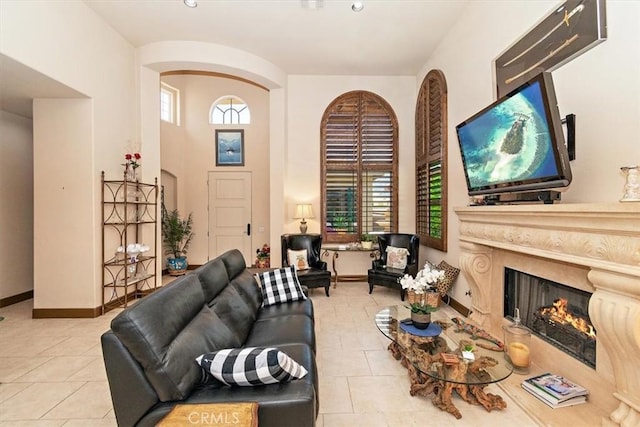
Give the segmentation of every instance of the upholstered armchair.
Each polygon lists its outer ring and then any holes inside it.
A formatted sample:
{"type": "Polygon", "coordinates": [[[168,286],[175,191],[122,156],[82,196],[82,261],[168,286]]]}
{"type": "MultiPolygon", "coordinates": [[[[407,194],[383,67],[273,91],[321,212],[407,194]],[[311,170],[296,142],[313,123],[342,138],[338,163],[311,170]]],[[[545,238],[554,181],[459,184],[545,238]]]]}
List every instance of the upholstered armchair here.
{"type": "Polygon", "coordinates": [[[419,269],[418,265],[419,251],[419,236],[414,234],[383,234],[378,236],[378,240],[380,255],[378,259],[373,260],[372,267],[368,272],[369,295],[372,293],[374,285],[378,285],[400,290],[401,294],[401,300],[404,301],[405,291],[397,280],[407,274],[415,277],[419,269]],[[406,254],[406,267],[403,269],[393,268],[393,262],[398,262],[396,253],[406,254]],[[399,250],[386,251],[388,248],[398,248],[399,250]]]}
{"type": "Polygon", "coordinates": [[[324,287],[326,296],[329,297],[329,293],[331,281],[331,274],[327,269],[327,263],[321,260],[321,254],[322,236],[319,234],[286,234],[281,236],[281,252],[282,266],[287,267],[293,264],[297,265],[297,273],[300,284],[309,288],[324,287]],[[306,259],[302,259],[303,255],[306,255],[306,259]]]}

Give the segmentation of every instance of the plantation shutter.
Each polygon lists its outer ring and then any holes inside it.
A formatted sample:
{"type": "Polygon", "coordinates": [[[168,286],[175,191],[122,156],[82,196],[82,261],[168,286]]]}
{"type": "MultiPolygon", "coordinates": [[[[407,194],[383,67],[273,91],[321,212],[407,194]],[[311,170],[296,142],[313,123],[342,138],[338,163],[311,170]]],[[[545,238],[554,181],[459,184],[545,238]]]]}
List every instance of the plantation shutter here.
{"type": "Polygon", "coordinates": [[[441,70],[432,70],[426,76],[421,87],[416,106],[416,218],[417,232],[420,236],[421,242],[428,246],[444,251],[447,249],[447,186],[446,175],[447,145],[446,82],[441,70]]]}
{"type": "Polygon", "coordinates": [[[325,224],[323,234],[326,242],[351,242],[359,240],[361,234],[389,232],[397,228],[397,194],[396,183],[397,155],[397,122],[389,106],[377,96],[367,92],[358,91],[345,94],[334,101],[327,109],[323,118],[322,131],[322,141],[323,217],[325,224]]]}

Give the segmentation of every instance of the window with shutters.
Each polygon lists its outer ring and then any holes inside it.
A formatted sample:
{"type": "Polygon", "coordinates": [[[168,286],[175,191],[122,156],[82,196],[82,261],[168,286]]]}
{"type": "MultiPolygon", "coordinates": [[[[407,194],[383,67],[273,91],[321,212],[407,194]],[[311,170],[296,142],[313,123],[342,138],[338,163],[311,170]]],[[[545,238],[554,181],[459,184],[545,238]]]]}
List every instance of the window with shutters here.
{"type": "Polygon", "coordinates": [[[397,231],[398,220],[397,171],[398,167],[397,154],[398,138],[397,119],[391,107],[380,97],[367,91],[353,91],[340,96],[327,107],[323,116],[321,128],[321,142],[322,220],[325,225],[322,230],[324,242],[335,243],[359,241],[362,234],[377,234],[397,231]]]}
{"type": "Polygon", "coordinates": [[[443,251],[447,251],[447,96],[446,81],[443,73],[439,70],[431,70],[424,79],[418,97],[416,107],[416,148],[415,152],[416,162],[416,225],[421,244],[443,251]]]}

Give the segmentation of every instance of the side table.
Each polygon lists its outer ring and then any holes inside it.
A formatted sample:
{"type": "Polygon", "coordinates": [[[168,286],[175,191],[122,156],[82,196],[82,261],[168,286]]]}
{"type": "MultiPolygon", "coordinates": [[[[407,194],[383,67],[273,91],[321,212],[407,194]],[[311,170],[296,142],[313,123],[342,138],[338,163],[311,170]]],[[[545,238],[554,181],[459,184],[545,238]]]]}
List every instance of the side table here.
{"type": "MultiPolygon", "coordinates": [[[[331,254],[331,265],[333,273],[334,285],[333,284],[334,290],[337,286],[337,283],[339,279],[339,275],[336,266],[336,261],[339,257],[339,252],[368,252],[371,259],[379,257],[378,245],[374,245],[370,248],[363,248],[359,243],[349,243],[347,244],[322,244],[322,257],[329,257],[331,254]]],[[[358,280],[348,276],[343,276],[342,280],[358,280]]]]}

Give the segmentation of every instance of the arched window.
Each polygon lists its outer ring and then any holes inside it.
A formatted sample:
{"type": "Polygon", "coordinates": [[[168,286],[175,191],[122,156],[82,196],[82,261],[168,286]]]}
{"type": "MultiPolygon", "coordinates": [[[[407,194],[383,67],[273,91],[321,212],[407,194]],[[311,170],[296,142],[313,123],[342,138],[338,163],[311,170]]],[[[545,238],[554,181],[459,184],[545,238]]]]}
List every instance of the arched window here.
{"type": "Polygon", "coordinates": [[[398,217],[397,172],[398,128],[395,114],[387,102],[376,94],[364,91],[354,91],[343,94],[331,103],[324,112],[321,127],[321,164],[323,238],[325,242],[351,242],[360,240],[361,234],[370,234],[396,232],[398,227],[398,217]]]}
{"type": "Polygon", "coordinates": [[[431,70],[426,76],[421,86],[416,105],[415,129],[416,145],[415,153],[416,181],[416,226],[421,244],[447,252],[447,96],[446,78],[440,70],[431,70]]]}
{"type": "Polygon", "coordinates": [[[230,95],[232,96],[225,96],[215,101],[211,107],[209,120],[210,124],[250,124],[250,110],[247,104],[240,98],[230,95]]]}

